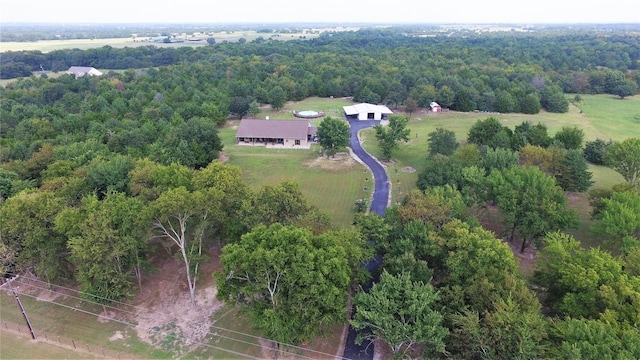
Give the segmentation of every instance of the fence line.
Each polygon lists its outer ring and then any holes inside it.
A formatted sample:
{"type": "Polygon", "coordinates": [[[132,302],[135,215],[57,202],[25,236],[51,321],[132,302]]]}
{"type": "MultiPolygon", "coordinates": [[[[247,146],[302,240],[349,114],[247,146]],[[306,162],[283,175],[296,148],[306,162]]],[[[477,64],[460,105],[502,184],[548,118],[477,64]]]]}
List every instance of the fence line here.
{"type": "Polygon", "coordinates": [[[126,360],[135,360],[141,358],[130,354],[121,353],[109,348],[72,339],[59,336],[59,335],[48,334],[44,331],[34,329],[36,336],[36,340],[32,340],[28,328],[24,325],[20,325],[3,319],[0,327],[0,331],[6,331],[18,335],[30,341],[38,343],[44,343],[69,350],[78,353],[90,355],[95,358],[126,360]]]}

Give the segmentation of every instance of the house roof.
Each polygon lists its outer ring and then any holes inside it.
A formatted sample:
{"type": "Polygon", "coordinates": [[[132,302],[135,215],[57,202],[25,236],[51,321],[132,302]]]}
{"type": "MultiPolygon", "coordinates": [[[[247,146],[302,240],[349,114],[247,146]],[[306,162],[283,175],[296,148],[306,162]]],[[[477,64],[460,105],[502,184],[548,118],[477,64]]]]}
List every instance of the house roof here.
{"type": "Polygon", "coordinates": [[[72,66],[67,70],[67,74],[73,74],[77,77],[83,76],[87,74],[99,76],[103,73],[93,67],[72,66]]]}
{"type": "Polygon", "coordinates": [[[349,115],[353,115],[363,113],[373,113],[390,114],[394,113],[386,106],[382,105],[377,105],[366,103],[362,103],[354,105],[348,106],[343,106],[345,114],[349,115]]]}
{"type": "Polygon", "coordinates": [[[440,105],[436,102],[431,102],[430,105],[431,108],[435,107],[439,107],[440,105]]]}
{"type": "Polygon", "coordinates": [[[262,138],[276,138],[299,139],[306,139],[308,135],[314,135],[317,133],[317,129],[308,120],[273,120],[251,119],[242,119],[236,134],[236,137],[262,138]]]}

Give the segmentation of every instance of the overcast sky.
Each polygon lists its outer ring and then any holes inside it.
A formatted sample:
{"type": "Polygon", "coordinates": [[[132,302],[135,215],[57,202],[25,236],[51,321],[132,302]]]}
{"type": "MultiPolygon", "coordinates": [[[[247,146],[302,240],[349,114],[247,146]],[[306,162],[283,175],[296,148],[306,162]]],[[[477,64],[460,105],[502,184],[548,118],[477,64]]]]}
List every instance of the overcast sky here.
{"type": "Polygon", "coordinates": [[[330,22],[369,23],[373,22],[396,23],[543,23],[640,23],[640,0],[609,0],[605,1],[571,0],[483,0],[449,0],[445,1],[407,0],[225,0],[218,1],[188,0],[165,1],[135,0],[84,1],[78,0],[0,0],[0,22],[95,23],[147,23],[168,22],[175,23],[298,22],[330,22]]]}

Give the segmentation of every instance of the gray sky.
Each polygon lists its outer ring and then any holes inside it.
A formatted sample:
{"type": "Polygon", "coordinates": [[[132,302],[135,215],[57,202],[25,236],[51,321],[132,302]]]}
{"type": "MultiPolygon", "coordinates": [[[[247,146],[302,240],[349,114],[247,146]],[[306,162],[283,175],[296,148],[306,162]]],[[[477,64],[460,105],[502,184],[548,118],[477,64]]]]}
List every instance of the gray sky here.
{"type": "Polygon", "coordinates": [[[523,1],[505,0],[450,0],[438,2],[422,0],[274,0],[224,0],[220,1],[184,0],[171,1],[129,0],[90,1],[70,0],[0,0],[0,22],[100,23],[203,22],[210,23],[260,22],[377,22],[398,23],[402,22],[423,23],[640,23],[640,0],[615,0],[599,1],[577,0],[527,0],[523,1]]]}

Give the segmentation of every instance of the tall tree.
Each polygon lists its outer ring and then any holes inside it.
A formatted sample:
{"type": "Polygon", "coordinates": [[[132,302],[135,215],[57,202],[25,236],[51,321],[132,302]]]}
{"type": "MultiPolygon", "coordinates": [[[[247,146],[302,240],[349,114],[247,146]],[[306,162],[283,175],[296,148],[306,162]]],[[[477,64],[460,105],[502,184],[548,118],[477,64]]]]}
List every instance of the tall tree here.
{"type": "Polygon", "coordinates": [[[335,118],[329,116],[324,118],[318,127],[318,140],[326,155],[333,157],[338,150],[349,145],[350,132],[348,123],[341,119],[335,118]]]}
{"type": "Polygon", "coordinates": [[[45,191],[25,190],[9,198],[0,205],[0,231],[2,243],[6,246],[8,251],[16,255],[15,262],[16,270],[24,270],[33,268],[37,276],[45,278],[49,281],[55,281],[70,275],[70,271],[68,256],[69,252],[66,245],[67,239],[64,234],[56,229],[55,218],[65,206],[64,199],[57,197],[53,192],[45,191]]]}
{"type": "Polygon", "coordinates": [[[95,195],[84,197],[80,208],[69,208],[60,213],[56,219],[57,226],[64,230],[69,239],[68,245],[71,252],[71,259],[76,269],[76,277],[88,297],[93,301],[102,302],[131,296],[132,279],[136,278],[140,286],[146,244],[142,236],[142,223],[137,220],[143,208],[142,201],[135,198],[127,197],[121,193],[108,193],[103,201],[99,201],[95,195]]]}
{"type": "Polygon", "coordinates": [[[206,250],[203,254],[203,241],[209,218],[216,218],[221,211],[220,206],[220,200],[223,196],[220,190],[212,189],[190,192],[184,186],[163,192],[157,200],[150,203],[146,214],[153,227],[155,233],[154,237],[160,238],[168,242],[168,249],[174,245],[178,248],[176,256],[182,260],[185,266],[186,278],[192,305],[196,307],[195,292],[197,279],[200,263],[206,259],[206,250]]]}
{"type": "Polygon", "coordinates": [[[607,147],[605,162],[615,170],[617,171],[633,186],[637,185],[640,180],[640,138],[629,138],[621,142],[617,142],[607,147]]]}
{"type": "Polygon", "coordinates": [[[455,134],[453,131],[442,128],[437,128],[436,130],[428,134],[429,144],[428,146],[429,150],[429,154],[432,156],[438,154],[448,156],[452,155],[455,150],[459,147],[455,134]]]}
{"type": "Polygon", "coordinates": [[[287,95],[284,89],[279,86],[274,86],[268,93],[268,100],[274,110],[278,110],[283,107],[287,99],[287,95]]]}
{"type": "Polygon", "coordinates": [[[533,281],[545,290],[545,302],[556,315],[577,318],[600,319],[621,327],[637,327],[637,323],[640,316],[640,283],[636,277],[630,276],[623,271],[623,262],[615,258],[609,253],[598,248],[585,249],[570,235],[555,232],[547,235],[546,241],[548,245],[542,251],[538,269],[534,273],[533,281]]]}
{"type": "Polygon", "coordinates": [[[344,311],[347,304],[347,292],[351,273],[349,256],[339,236],[323,235],[316,237],[309,230],[274,223],[268,227],[260,225],[241,237],[241,242],[225,245],[220,260],[224,270],[215,274],[218,290],[218,298],[226,302],[243,305],[245,310],[249,312],[254,326],[261,331],[265,337],[281,342],[298,344],[309,340],[326,330],[328,326],[341,322],[344,318],[344,311]]]}
{"type": "Polygon", "coordinates": [[[356,310],[354,317],[350,322],[355,329],[360,330],[356,339],[356,343],[361,344],[363,340],[374,340],[379,339],[388,344],[396,357],[408,356],[413,358],[418,347],[427,348],[424,352],[432,356],[445,351],[444,339],[448,332],[447,328],[442,325],[443,316],[434,308],[439,295],[429,283],[414,282],[409,274],[403,274],[395,276],[383,271],[379,282],[373,285],[369,293],[359,292],[354,299],[354,303],[356,310]]]}
{"type": "Polygon", "coordinates": [[[574,227],[577,223],[577,214],[567,206],[567,200],[561,188],[557,186],[554,179],[540,171],[537,167],[524,166],[501,170],[493,170],[486,180],[486,199],[494,201],[499,208],[504,222],[510,227],[510,241],[514,240],[517,232],[522,238],[521,253],[531,241],[536,241],[547,232],[574,227]]]}
{"type": "Polygon", "coordinates": [[[398,141],[403,141],[407,142],[409,139],[410,130],[406,128],[408,121],[407,117],[399,115],[392,115],[389,119],[389,123],[387,126],[377,125],[374,127],[379,146],[382,152],[382,156],[384,160],[390,160],[392,153],[398,146],[398,141]]]}

